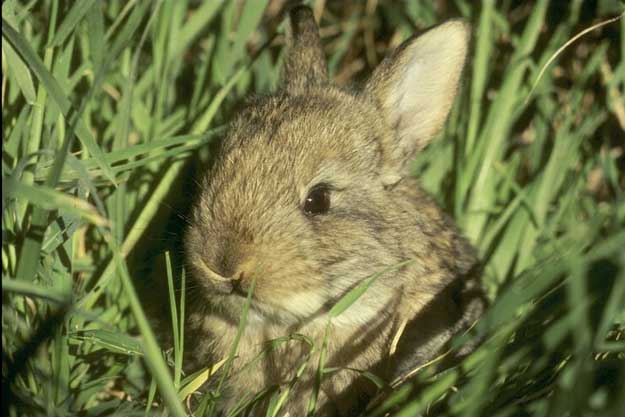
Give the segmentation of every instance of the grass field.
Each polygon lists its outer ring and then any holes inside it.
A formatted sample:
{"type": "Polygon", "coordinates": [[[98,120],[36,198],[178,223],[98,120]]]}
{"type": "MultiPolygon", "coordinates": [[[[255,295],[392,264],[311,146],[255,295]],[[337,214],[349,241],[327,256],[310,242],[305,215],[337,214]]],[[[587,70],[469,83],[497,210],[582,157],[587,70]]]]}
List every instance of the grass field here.
{"type": "MultiPolygon", "coordinates": [[[[182,223],[176,215],[187,205],[196,162],[210,158],[210,146],[246,94],[270,92],[278,86],[283,47],[281,1],[112,0],[108,1],[7,0],[2,5],[2,416],[78,416],[210,415],[219,393],[194,393],[207,378],[207,372],[183,374],[184,306],[183,273],[176,267],[182,223]],[[162,351],[141,298],[154,263],[165,265],[162,301],[174,313],[173,348],[162,351]]],[[[427,366],[370,409],[369,415],[527,416],[622,416],[625,409],[625,20],[621,1],[403,1],[310,2],[321,21],[321,33],[331,73],[340,86],[364,79],[385,54],[413,33],[451,17],[463,16],[473,24],[474,36],[465,82],[444,133],[415,163],[415,175],[455,219],[479,250],[485,269],[483,282],[494,304],[468,337],[484,337],[483,345],[456,367],[439,373],[427,366]],[[621,18],[573,38],[583,30],[621,14],[621,18]]],[[[278,391],[267,415],[278,412],[278,391]]]]}

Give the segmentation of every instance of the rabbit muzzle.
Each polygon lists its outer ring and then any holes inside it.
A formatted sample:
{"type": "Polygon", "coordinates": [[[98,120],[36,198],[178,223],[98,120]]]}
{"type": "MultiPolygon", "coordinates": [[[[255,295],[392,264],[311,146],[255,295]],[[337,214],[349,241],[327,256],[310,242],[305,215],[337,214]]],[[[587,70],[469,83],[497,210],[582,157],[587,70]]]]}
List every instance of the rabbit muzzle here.
{"type": "Polygon", "coordinates": [[[247,293],[243,287],[242,282],[243,274],[241,273],[236,274],[232,277],[225,277],[211,269],[202,259],[197,259],[194,264],[210,282],[212,287],[218,292],[225,295],[234,294],[245,296],[247,293]]]}

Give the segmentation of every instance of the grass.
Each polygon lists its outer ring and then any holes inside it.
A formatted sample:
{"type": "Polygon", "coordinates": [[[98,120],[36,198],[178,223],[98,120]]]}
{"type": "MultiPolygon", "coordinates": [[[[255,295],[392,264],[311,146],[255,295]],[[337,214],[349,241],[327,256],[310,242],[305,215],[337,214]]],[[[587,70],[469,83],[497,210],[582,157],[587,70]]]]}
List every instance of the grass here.
{"type": "MultiPolygon", "coordinates": [[[[229,2],[185,0],[80,1],[7,1],[2,4],[2,119],[3,123],[2,266],[2,416],[80,416],[211,415],[219,399],[217,393],[192,394],[209,378],[227,378],[228,359],[191,374],[183,374],[185,291],[174,291],[187,281],[167,253],[172,214],[189,201],[181,186],[194,160],[210,158],[210,146],[246,94],[271,92],[278,85],[282,43],[278,1],[229,2]],[[166,258],[166,298],[173,317],[172,351],[162,351],[141,302],[145,266],[166,258]]],[[[371,405],[368,415],[541,416],[621,416],[625,402],[625,18],[587,32],[556,55],[559,48],[588,27],[623,13],[623,4],[615,0],[556,2],[471,2],[467,0],[399,3],[349,0],[345,2],[310,2],[318,15],[331,72],[338,84],[363,79],[388,51],[416,31],[452,17],[463,16],[473,23],[474,39],[469,70],[444,134],[415,162],[415,174],[461,226],[479,250],[485,266],[483,281],[494,304],[470,334],[458,338],[484,337],[484,344],[457,366],[441,372],[431,365],[418,370],[409,382],[400,381],[371,405]]],[[[276,414],[287,390],[273,394],[268,415],[276,414]]],[[[334,372],[312,357],[309,364],[324,378],[334,372]]],[[[338,313],[357,300],[358,294],[349,294],[334,310],[338,313]]],[[[300,340],[322,351],[324,341],[300,340]]],[[[287,335],[276,344],[301,336],[287,335]]]]}

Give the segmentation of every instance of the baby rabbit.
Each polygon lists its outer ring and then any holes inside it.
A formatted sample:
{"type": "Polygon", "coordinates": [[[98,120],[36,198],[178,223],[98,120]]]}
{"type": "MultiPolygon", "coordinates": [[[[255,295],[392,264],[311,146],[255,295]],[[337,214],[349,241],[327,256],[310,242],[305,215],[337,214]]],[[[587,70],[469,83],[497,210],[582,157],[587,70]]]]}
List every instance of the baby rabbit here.
{"type": "MultiPolygon", "coordinates": [[[[227,357],[233,343],[250,284],[255,284],[246,325],[219,403],[227,411],[268,387],[285,389],[309,354],[311,348],[298,337],[269,347],[268,341],[297,332],[318,344],[317,355],[329,320],[328,311],[345,294],[374,273],[401,264],[381,275],[351,307],[330,322],[325,368],[341,368],[321,381],[315,415],[347,415],[363,405],[363,399],[375,392],[375,386],[353,369],[370,371],[388,381],[434,357],[453,334],[473,323],[481,315],[483,298],[478,283],[475,252],[456,227],[409,174],[410,161],[442,128],[453,102],[464,66],[470,27],[460,20],[449,21],[405,42],[377,68],[361,92],[345,91],[330,83],[317,28],[310,8],[299,6],[291,10],[282,88],[273,96],[254,98],[232,123],[214,163],[202,182],[185,239],[186,258],[194,280],[195,301],[190,307],[187,348],[197,366],[207,366],[227,357]],[[398,343],[392,342],[402,328],[398,343]]],[[[317,372],[318,356],[312,356],[281,410],[284,415],[305,416],[317,372]]],[[[250,415],[263,415],[267,400],[248,409],[250,415]]]]}

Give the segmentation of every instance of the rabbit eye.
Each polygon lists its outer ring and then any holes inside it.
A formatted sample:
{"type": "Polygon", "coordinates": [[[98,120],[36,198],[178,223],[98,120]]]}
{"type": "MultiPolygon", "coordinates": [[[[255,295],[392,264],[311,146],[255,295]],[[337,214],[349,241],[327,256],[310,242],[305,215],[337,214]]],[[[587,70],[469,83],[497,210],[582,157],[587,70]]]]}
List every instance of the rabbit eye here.
{"type": "Polygon", "coordinates": [[[325,186],[317,186],[311,190],[305,199],[303,209],[306,215],[311,215],[324,214],[328,212],[330,208],[330,190],[325,186]]]}

